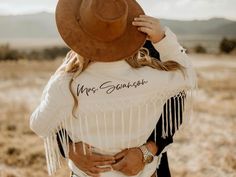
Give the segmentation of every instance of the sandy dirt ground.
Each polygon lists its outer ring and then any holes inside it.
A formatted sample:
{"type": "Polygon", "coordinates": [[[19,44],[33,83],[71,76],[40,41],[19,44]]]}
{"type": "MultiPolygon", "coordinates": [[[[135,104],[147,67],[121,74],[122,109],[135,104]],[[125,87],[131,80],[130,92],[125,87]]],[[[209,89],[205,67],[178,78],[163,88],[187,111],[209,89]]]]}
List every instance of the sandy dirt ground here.
{"type": "MultiPolygon", "coordinates": [[[[194,102],[194,114],[188,126],[175,136],[175,142],[168,150],[171,171],[173,177],[236,177],[236,56],[214,55],[191,55],[195,67],[198,75],[199,89],[194,102]]],[[[45,61],[38,62],[34,61],[0,62],[0,162],[0,177],[43,177],[47,176],[46,162],[45,161],[43,143],[29,128],[29,118],[30,114],[39,103],[42,91],[50,76],[59,65],[61,60],[45,61]]],[[[55,176],[60,177],[69,177],[69,170],[65,168],[58,172],[55,176]]]]}

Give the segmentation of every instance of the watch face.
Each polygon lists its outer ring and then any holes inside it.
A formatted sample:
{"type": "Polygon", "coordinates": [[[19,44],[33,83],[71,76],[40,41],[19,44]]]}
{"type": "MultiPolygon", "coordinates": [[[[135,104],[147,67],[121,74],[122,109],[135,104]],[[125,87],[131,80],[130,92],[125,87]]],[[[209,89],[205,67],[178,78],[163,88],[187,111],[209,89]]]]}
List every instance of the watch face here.
{"type": "Polygon", "coordinates": [[[152,155],[148,155],[146,161],[147,163],[151,163],[153,160],[153,156],[152,155]]]}

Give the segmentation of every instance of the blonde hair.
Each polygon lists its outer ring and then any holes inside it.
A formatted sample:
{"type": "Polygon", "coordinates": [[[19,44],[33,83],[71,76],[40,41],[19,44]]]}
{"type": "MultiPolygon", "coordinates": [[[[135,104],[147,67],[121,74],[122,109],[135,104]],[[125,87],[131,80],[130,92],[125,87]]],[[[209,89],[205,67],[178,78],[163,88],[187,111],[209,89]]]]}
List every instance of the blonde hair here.
{"type": "MultiPolygon", "coordinates": [[[[165,71],[175,71],[179,70],[180,71],[184,74],[184,67],[178,63],[174,61],[169,60],[169,61],[162,62],[153,57],[149,56],[149,50],[145,48],[142,48],[132,56],[124,60],[132,67],[135,68],[140,68],[144,66],[148,66],[155,69],[165,71]]],[[[88,59],[86,59],[72,51],[67,55],[66,60],[70,60],[72,58],[73,61],[69,63],[71,64],[66,65],[65,72],[72,73],[74,73],[72,78],[69,83],[69,88],[74,100],[74,105],[72,111],[72,113],[73,117],[77,118],[75,114],[75,112],[78,106],[78,100],[75,94],[73,93],[72,88],[72,84],[75,78],[79,76],[79,74],[85,70],[91,61],[88,59]]]]}

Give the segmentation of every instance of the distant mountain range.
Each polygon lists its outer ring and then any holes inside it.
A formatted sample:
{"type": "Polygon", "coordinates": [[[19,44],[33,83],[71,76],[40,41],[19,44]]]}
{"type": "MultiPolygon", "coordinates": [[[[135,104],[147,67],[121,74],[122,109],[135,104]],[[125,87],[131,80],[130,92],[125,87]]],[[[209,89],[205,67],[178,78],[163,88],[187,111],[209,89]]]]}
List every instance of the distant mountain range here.
{"type": "MultiPolygon", "coordinates": [[[[2,37],[3,39],[13,38],[58,38],[59,36],[57,31],[53,13],[47,13],[43,12],[41,13],[27,15],[9,16],[0,16],[0,41],[2,37]]],[[[185,21],[173,20],[161,19],[161,23],[169,27],[177,34],[182,36],[201,35],[209,35],[221,37],[226,36],[236,37],[236,21],[232,21],[227,19],[221,18],[215,18],[207,20],[201,20],[185,21]]]]}
{"type": "Polygon", "coordinates": [[[180,35],[206,35],[225,36],[236,36],[236,21],[232,21],[227,19],[221,18],[211,18],[213,19],[205,20],[201,20],[185,21],[169,20],[165,19],[161,19],[162,24],[163,24],[170,27],[176,33],[180,35]]]}

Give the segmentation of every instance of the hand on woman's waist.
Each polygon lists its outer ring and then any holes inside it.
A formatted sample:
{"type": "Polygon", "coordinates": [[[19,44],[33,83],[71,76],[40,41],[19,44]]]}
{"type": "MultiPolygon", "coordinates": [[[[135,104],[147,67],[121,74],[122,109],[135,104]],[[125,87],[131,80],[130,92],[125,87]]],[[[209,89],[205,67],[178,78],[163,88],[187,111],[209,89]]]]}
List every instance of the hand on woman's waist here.
{"type": "MultiPolygon", "coordinates": [[[[96,176],[100,174],[101,173],[113,170],[119,171],[128,176],[138,174],[144,168],[145,164],[143,160],[143,154],[139,147],[135,147],[123,150],[120,152],[114,155],[109,155],[101,154],[97,149],[86,144],[85,143],[83,148],[83,142],[75,143],[75,147],[76,151],[75,153],[71,144],[70,147],[70,153],[69,157],[80,170],[91,176],[96,176]],[[83,150],[86,150],[86,154],[84,154],[83,150]]],[[[149,142],[148,141],[147,145],[150,150],[153,154],[156,154],[157,150],[155,143],[149,142]]]]}

